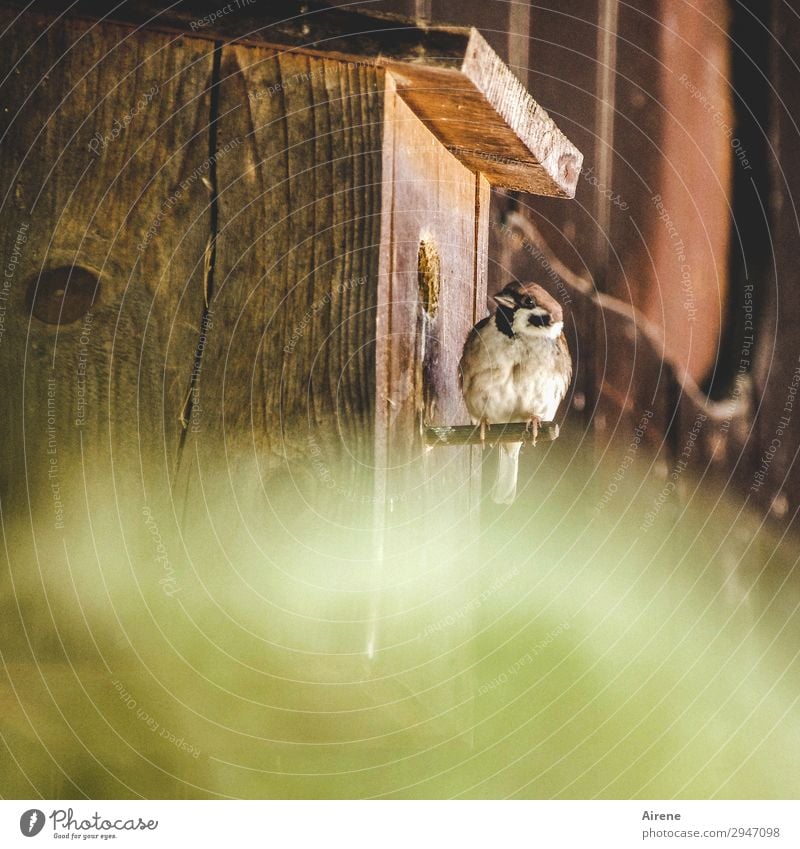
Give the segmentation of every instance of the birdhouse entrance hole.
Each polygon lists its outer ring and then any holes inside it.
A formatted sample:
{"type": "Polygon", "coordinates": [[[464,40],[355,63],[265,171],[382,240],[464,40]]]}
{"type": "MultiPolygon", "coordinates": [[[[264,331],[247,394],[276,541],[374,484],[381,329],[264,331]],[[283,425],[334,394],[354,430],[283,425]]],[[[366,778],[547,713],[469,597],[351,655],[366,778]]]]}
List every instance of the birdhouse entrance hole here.
{"type": "Polygon", "coordinates": [[[418,254],[418,279],[420,302],[427,317],[431,319],[435,318],[438,309],[440,286],[441,263],[439,254],[432,240],[427,237],[423,237],[420,242],[418,254]]]}

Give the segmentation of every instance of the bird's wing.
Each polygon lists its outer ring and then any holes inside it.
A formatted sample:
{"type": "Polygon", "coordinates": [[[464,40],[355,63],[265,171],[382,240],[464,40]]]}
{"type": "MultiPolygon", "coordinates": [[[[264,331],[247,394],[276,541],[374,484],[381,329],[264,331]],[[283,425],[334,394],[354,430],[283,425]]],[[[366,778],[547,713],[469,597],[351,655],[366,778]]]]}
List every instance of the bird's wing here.
{"type": "Polygon", "coordinates": [[[466,361],[473,353],[474,347],[480,336],[480,332],[489,322],[491,316],[487,316],[475,325],[470,331],[464,344],[461,357],[458,368],[458,383],[459,387],[463,392],[463,385],[464,377],[463,373],[465,368],[469,369],[470,365],[466,361]]]}

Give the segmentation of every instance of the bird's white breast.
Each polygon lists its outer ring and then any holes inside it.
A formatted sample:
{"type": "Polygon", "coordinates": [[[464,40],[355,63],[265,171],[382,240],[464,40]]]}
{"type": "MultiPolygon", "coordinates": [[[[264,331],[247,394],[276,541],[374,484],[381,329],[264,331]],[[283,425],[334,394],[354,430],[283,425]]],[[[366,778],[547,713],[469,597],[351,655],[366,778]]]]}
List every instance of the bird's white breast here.
{"type": "Polygon", "coordinates": [[[567,389],[562,363],[558,360],[565,355],[559,348],[558,339],[548,334],[525,336],[518,334],[513,338],[498,332],[491,319],[470,341],[464,354],[464,396],[470,414],[475,421],[485,418],[488,422],[524,421],[535,415],[546,421],[552,420],[567,389]]]}

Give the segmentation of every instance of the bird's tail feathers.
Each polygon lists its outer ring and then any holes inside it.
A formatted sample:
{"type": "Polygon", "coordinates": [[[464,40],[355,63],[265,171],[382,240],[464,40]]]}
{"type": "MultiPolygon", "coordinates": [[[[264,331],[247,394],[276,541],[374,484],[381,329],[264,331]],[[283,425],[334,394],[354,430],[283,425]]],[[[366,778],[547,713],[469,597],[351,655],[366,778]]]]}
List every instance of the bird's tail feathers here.
{"type": "Polygon", "coordinates": [[[499,504],[511,504],[515,500],[517,485],[519,452],[522,446],[522,442],[504,443],[499,444],[497,474],[491,500],[499,504]]]}

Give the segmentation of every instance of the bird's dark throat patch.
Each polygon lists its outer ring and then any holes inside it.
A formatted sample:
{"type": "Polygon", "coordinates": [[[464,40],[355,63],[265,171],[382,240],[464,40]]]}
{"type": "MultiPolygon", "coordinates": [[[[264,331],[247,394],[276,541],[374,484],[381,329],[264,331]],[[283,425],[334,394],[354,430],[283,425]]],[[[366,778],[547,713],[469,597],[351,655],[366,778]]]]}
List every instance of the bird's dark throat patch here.
{"type": "Polygon", "coordinates": [[[496,311],[495,316],[495,324],[499,331],[508,337],[513,339],[515,335],[512,326],[515,310],[501,305],[496,311]]]}

